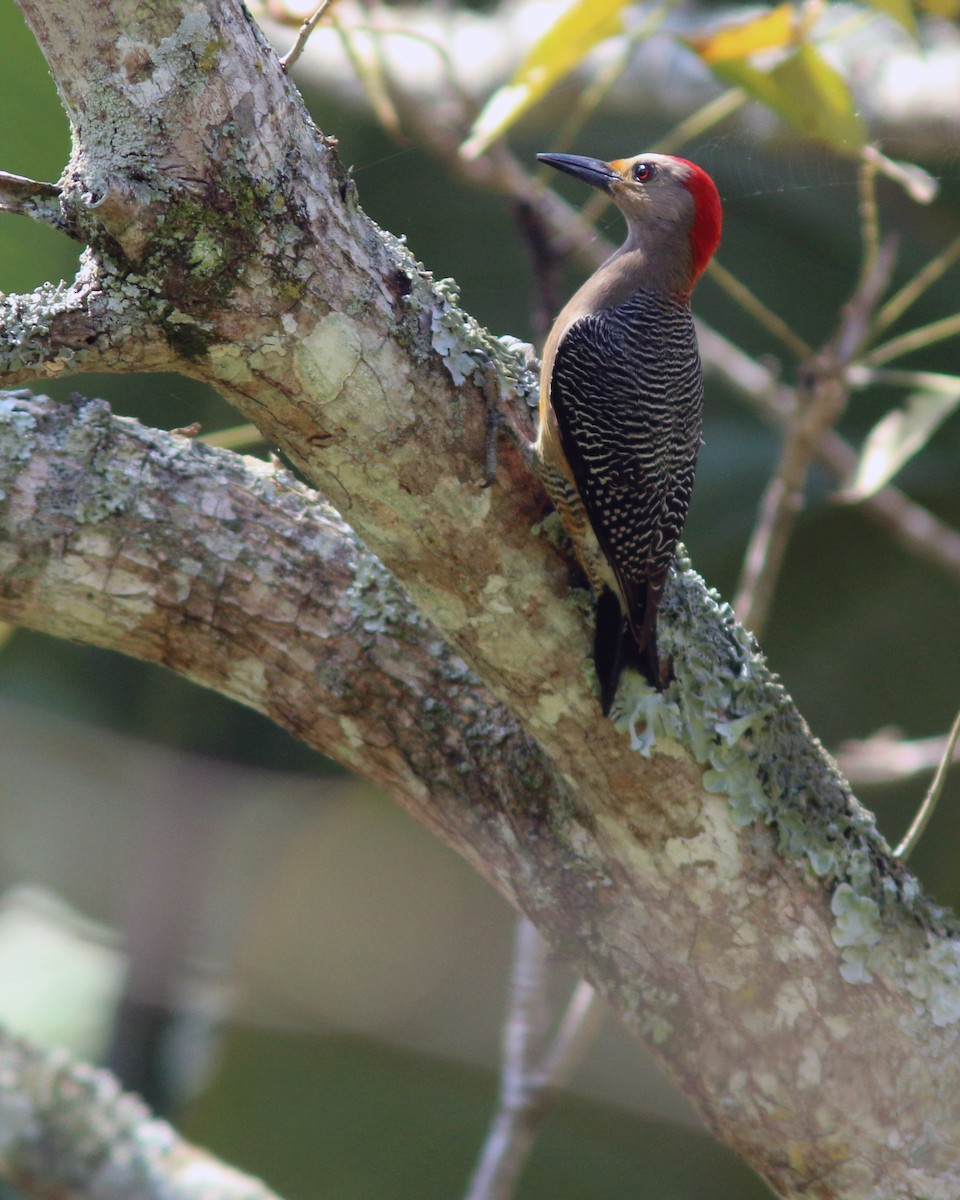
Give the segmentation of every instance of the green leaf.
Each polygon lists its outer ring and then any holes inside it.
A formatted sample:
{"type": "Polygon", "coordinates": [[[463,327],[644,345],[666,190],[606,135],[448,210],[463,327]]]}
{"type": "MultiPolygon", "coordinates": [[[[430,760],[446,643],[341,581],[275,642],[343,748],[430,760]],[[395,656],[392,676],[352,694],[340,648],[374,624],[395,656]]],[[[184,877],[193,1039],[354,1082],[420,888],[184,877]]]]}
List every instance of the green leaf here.
{"type": "Polygon", "coordinates": [[[916,14],[909,0],[866,0],[869,5],[891,17],[899,23],[907,32],[916,38],[917,34],[916,14]]]}
{"type": "Polygon", "coordinates": [[[859,152],[865,140],[864,128],[845,80],[810,43],[802,43],[795,52],[767,72],[740,61],[730,61],[712,64],[712,69],[718,77],[747,91],[751,96],[776,112],[805,135],[851,154],[859,152]]]}
{"type": "Polygon", "coordinates": [[[497,138],[516,122],[518,118],[573,70],[593,47],[622,30],[621,11],[631,0],[575,0],[529,51],[510,82],[492,95],[474,123],[469,137],[460,148],[460,155],[468,159],[476,158],[497,138]]]}
{"type": "Polygon", "coordinates": [[[866,438],[853,479],[843,493],[843,500],[859,501],[876,493],[925,445],[936,430],[954,411],[960,403],[960,378],[957,378],[957,392],[918,392],[911,395],[903,406],[888,413],[875,425],[866,438]]]}

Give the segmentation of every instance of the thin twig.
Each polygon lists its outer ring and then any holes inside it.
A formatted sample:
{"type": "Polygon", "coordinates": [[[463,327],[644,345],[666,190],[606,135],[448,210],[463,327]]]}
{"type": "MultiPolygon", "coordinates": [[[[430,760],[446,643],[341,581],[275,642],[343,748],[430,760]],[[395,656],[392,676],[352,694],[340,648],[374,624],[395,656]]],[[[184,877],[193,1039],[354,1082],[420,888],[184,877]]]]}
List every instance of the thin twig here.
{"type": "Polygon", "coordinates": [[[606,1010],[594,988],[582,979],[576,986],[555,1038],[550,1048],[539,1073],[543,1086],[558,1090],[567,1084],[576,1066],[581,1060],[585,1051],[597,1035],[606,1017],[606,1010]]]}
{"type": "MultiPolygon", "coordinates": [[[[335,16],[332,24],[339,37],[342,47],[362,86],[376,118],[387,133],[397,141],[405,141],[400,118],[390,94],[385,67],[380,48],[380,39],[375,31],[369,30],[375,48],[373,54],[362,54],[358,48],[356,34],[361,31],[359,27],[352,27],[348,30],[335,16]]],[[[369,17],[364,29],[370,28],[369,17]]]]}
{"type": "Polygon", "coordinates": [[[525,1118],[531,1109],[527,1078],[532,1044],[542,1044],[546,1026],[545,987],[548,948],[533,925],[521,917],[516,927],[513,969],[510,984],[510,1005],[504,1025],[503,1049],[498,1103],[478,1162],[465,1194],[465,1200],[506,1200],[510,1197],[534,1137],[534,1128],[525,1118]]]}
{"type": "Polygon", "coordinates": [[[864,263],[869,258],[870,269],[862,271],[855,291],[843,308],[841,322],[837,333],[827,347],[827,354],[832,363],[829,369],[846,368],[861,352],[869,340],[874,314],[888,288],[896,259],[896,239],[891,237],[884,240],[874,253],[867,238],[864,239],[864,263]]]}
{"type": "Polygon", "coordinates": [[[920,204],[930,204],[936,197],[939,190],[938,180],[923,168],[914,163],[893,160],[883,154],[874,145],[865,145],[862,150],[862,158],[875,165],[878,171],[904,189],[911,199],[920,204]]]}
{"type": "Polygon", "coordinates": [[[673,153],[682,146],[703,134],[739,109],[748,99],[747,93],[741,88],[730,88],[706,103],[699,109],[679,122],[662,137],[656,141],[652,149],[658,152],[673,153]]]}
{"type": "MultiPolygon", "coordinates": [[[[943,572],[956,584],[960,584],[960,533],[892,485],[887,485],[873,495],[859,502],[858,509],[876,525],[889,533],[906,552],[943,572]]],[[[837,480],[851,479],[859,460],[859,454],[835,432],[829,432],[818,449],[818,456],[837,480]]]]}
{"type": "Polygon", "coordinates": [[[802,506],[806,479],[823,433],[831,427],[845,404],[846,393],[836,379],[818,381],[812,391],[801,397],[798,414],[789,428],[779,464],[762,497],[757,519],[747,547],[733,607],[739,621],[758,636],[765,625],[792,533],[802,506]]]}
{"type": "Polygon", "coordinates": [[[945,749],[934,778],[921,806],[903,839],[893,852],[895,857],[905,860],[914,849],[923,833],[932,815],[941,794],[948,770],[951,764],[954,750],[960,736],[960,711],[958,711],[949,735],[945,749]]]}
{"type": "Polygon", "coordinates": [[[877,263],[880,252],[880,233],[876,191],[876,178],[878,167],[876,159],[871,156],[864,155],[859,165],[858,176],[858,189],[859,211],[862,245],[862,258],[861,271],[857,291],[862,291],[868,280],[876,274],[877,263]]]}
{"type": "Polygon", "coordinates": [[[874,320],[872,332],[875,336],[894,323],[923,293],[946,273],[960,258],[960,235],[933,258],[910,280],[901,288],[881,307],[874,320]]]}
{"type": "MultiPolygon", "coordinates": [[[[847,740],[834,751],[835,760],[845,778],[855,786],[873,785],[904,781],[919,775],[934,772],[948,751],[948,735],[916,739],[904,739],[896,729],[882,729],[867,738],[847,740]]],[[[955,746],[951,758],[953,763],[960,761],[960,747],[955,746]]]]}
{"type": "Polygon", "coordinates": [[[527,201],[515,201],[511,206],[515,224],[527,250],[531,266],[533,286],[533,302],[531,306],[530,322],[535,341],[542,344],[560,307],[560,294],[562,258],[537,206],[527,201]]]}
{"type": "Polygon", "coordinates": [[[875,347],[864,356],[863,361],[865,365],[876,366],[916,350],[960,334],[960,313],[916,328],[875,347]]]}
{"type": "Polygon", "coordinates": [[[547,1043],[550,1020],[547,992],[549,977],[549,949],[529,920],[520,917],[517,925],[509,1007],[504,1029],[503,1055],[498,1103],[477,1165],[465,1194],[465,1200],[510,1200],[534,1141],[548,1115],[556,1090],[568,1080],[572,1070],[597,1032],[606,1012],[588,983],[579,982],[554,1037],[547,1043]]]}
{"type": "Polygon", "coordinates": [[[266,440],[260,430],[254,424],[242,424],[217,430],[202,435],[197,439],[209,445],[225,449],[238,450],[264,444],[266,440]]]}
{"type": "Polygon", "coordinates": [[[311,15],[304,21],[299,30],[294,44],[287,54],[280,59],[280,66],[284,72],[289,72],[302,54],[308,40],[314,30],[334,0],[321,0],[321,2],[311,15]]]}
{"type": "Polygon", "coordinates": [[[780,461],[763,494],[757,519],[748,544],[733,605],[738,619],[758,636],[765,624],[797,515],[802,505],[804,487],[811,462],[816,453],[819,436],[829,425],[834,414],[838,414],[843,404],[843,391],[835,378],[831,381],[820,381],[815,391],[800,394],[796,414],[790,423],[780,461]]]}
{"type": "MultiPolygon", "coordinates": [[[[351,33],[367,33],[375,40],[377,49],[377,68],[380,74],[379,91],[385,99],[385,104],[370,95],[371,105],[387,131],[396,136],[402,125],[398,106],[405,108],[406,121],[415,123],[417,136],[442,157],[451,171],[465,173],[470,165],[457,154],[457,148],[465,135],[463,131],[471,126],[479,112],[478,102],[463,84],[455,67],[449,48],[434,37],[390,22],[382,4],[370,9],[363,9],[367,21],[351,24],[351,33]],[[403,38],[428,47],[435,53],[442,68],[450,96],[442,97],[445,107],[457,107],[455,118],[442,123],[439,128],[435,119],[423,119],[422,106],[405,104],[406,97],[401,86],[390,70],[390,64],[382,49],[385,37],[403,38]],[[396,104],[393,96],[400,97],[396,104]]],[[[349,44],[345,41],[345,50],[360,73],[349,44]]],[[[346,35],[338,24],[337,30],[343,40],[346,35]]]]}
{"type": "Polygon", "coordinates": [[[65,218],[60,204],[61,190],[60,184],[50,184],[0,170],[0,211],[28,216],[37,221],[61,230],[65,230],[65,218]]]}
{"type": "Polygon", "coordinates": [[[801,361],[806,361],[813,357],[814,350],[775,313],[771,310],[745,285],[714,258],[707,267],[707,273],[747,312],[765,329],[788,349],[801,361]]]}
{"type": "MultiPolygon", "coordinates": [[[[457,78],[449,48],[430,35],[417,30],[408,29],[398,25],[384,24],[382,18],[382,12],[379,7],[370,16],[375,23],[366,24],[360,23],[351,26],[351,32],[363,32],[376,36],[381,42],[384,37],[402,38],[425,46],[435,52],[444,69],[447,83],[455,93],[459,101],[474,111],[478,111],[476,104],[457,78]]],[[[391,77],[386,63],[381,55],[381,61],[385,75],[396,88],[396,82],[391,77]]]]}
{"type": "Polygon", "coordinates": [[[846,377],[849,384],[855,388],[864,388],[876,383],[913,388],[948,395],[956,395],[960,389],[960,375],[937,372],[862,367],[855,365],[848,370],[846,377]]]}
{"type": "Polygon", "coordinates": [[[883,292],[893,266],[894,245],[889,241],[872,254],[869,238],[865,237],[865,264],[869,258],[869,271],[863,271],[853,296],[844,307],[837,333],[813,365],[809,383],[797,392],[797,404],[789,424],[780,462],[762,497],[759,514],[747,548],[733,608],[741,622],[758,635],[765,624],[786,553],[802,503],[807,476],[823,439],[831,431],[846,405],[850,388],[843,378],[847,363],[863,344],[869,328],[871,315],[883,292]]]}

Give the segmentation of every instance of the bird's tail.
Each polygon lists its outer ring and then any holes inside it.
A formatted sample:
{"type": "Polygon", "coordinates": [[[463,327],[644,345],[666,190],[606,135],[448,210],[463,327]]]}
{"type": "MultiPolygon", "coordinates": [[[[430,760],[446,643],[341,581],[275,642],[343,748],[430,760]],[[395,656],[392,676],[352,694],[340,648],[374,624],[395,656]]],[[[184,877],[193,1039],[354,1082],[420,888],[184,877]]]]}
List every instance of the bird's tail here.
{"type": "Polygon", "coordinates": [[[659,692],[663,688],[657,647],[655,610],[649,622],[645,621],[646,631],[641,645],[636,637],[628,615],[623,611],[618,597],[610,587],[604,587],[597,599],[594,647],[594,660],[600,688],[601,707],[604,715],[609,715],[623,669],[627,666],[635,667],[659,692]]]}

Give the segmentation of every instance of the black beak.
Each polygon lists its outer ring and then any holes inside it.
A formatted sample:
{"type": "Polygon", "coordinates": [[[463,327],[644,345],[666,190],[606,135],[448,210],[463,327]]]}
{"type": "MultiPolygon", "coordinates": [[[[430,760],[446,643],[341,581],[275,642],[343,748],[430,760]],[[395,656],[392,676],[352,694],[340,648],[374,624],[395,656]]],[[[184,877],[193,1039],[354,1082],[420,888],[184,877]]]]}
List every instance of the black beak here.
{"type": "Polygon", "coordinates": [[[599,159],[561,153],[542,153],[537,155],[538,160],[556,168],[602,190],[609,191],[611,183],[621,177],[605,162],[599,159]]]}

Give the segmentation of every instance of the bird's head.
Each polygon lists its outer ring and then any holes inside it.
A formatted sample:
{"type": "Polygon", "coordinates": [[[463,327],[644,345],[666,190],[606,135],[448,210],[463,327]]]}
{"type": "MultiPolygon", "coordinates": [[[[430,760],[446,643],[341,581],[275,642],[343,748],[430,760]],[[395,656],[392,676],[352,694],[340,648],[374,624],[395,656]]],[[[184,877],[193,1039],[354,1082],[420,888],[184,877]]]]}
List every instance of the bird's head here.
{"type": "Polygon", "coordinates": [[[626,218],[630,235],[645,240],[651,234],[684,244],[689,248],[691,288],[705,268],[720,241],[722,218],[719,194],[711,177],[699,167],[685,159],[654,153],[645,153],[630,158],[607,161],[577,155],[548,153],[538,154],[537,159],[607,192],[626,218]]]}

